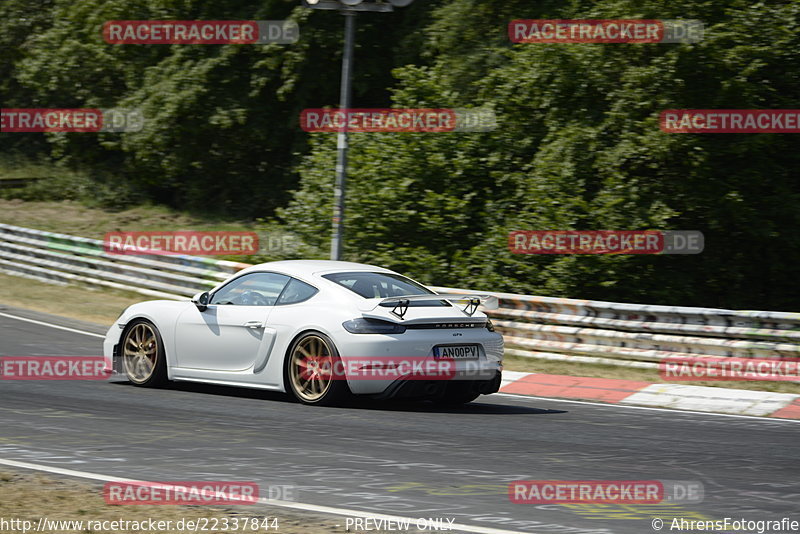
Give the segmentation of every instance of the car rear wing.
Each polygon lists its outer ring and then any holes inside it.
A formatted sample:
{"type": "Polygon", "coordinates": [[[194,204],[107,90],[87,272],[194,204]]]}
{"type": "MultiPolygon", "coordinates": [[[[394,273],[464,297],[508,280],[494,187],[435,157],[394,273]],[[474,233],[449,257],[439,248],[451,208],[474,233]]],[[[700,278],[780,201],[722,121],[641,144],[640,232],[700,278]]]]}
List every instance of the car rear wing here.
{"type": "Polygon", "coordinates": [[[492,295],[480,294],[426,294],[424,295],[416,295],[389,297],[382,300],[378,305],[384,307],[392,307],[391,313],[402,320],[407,312],[409,306],[411,302],[417,302],[432,301],[437,302],[446,301],[454,305],[465,305],[460,310],[470,317],[477,311],[478,307],[482,305],[487,309],[496,309],[500,306],[498,298],[492,295]]]}

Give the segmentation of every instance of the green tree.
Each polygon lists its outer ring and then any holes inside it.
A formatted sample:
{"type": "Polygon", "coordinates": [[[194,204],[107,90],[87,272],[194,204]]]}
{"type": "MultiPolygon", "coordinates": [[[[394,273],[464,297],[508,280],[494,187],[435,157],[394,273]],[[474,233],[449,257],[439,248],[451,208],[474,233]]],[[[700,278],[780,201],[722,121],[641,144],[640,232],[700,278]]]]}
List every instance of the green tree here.
{"type": "MultiPolygon", "coordinates": [[[[691,305],[790,309],[798,303],[796,260],[800,247],[793,232],[800,218],[796,152],[791,134],[678,135],[659,131],[659,111],[671,108],[798,108],[798,2],[751,5],[746,2],[677,2],[611,2],[527,5],[520,3],[456,0],[438,8],[428,29],[427,66],[398,68],[393,102],[401,107],[493,106],[499,116],[499,129],[489,134],[353,134],[347,247],[348,257],[394,266],[428,282],[526,293],[691,305]],[[511,45],[501,36],[509,20],[516,18],[696,18],[706,22],[706,40],[695,44],[603,45],[589,44],[511,45]],[[510,254],[506,244],[509,231],[546,229],[661,229],[702,230],[706,237],[706,252],[696,256],[531,256],[510,254]]],[[[297,232],[324,238],[331,201],[308,203],[310,193],[330,199],[334,144],[320,139],[300,167],[301,187],[283,216],[297,232]]]]}

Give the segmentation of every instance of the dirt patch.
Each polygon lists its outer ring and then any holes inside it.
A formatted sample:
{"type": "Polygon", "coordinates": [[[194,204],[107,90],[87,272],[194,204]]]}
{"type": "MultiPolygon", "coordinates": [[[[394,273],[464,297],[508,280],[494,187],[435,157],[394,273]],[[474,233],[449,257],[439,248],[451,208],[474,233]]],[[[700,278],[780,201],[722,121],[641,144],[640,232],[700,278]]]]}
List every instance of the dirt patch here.
{"type": "Polygon", "coordinates": [[[0,274],[0,285],[3,289],[0,299],[1,304],[78,319],[104,325],[111,325],[127,307],[135,303],[153,299],[143,295],[111,290],[100,291],[87,287],[67,286],[55,285],[15,276],[0,274]]]}
{"type": "Polygon", "coordinates": [[[0,199],[0,223],[8,224],[98,239],[102,239],[107,232],[120,231],[166,231],[189,230],[247,230],[247,225],[240,223],[203,220],[188,215],[170,211],[164,207],[143,206],[121,211],[111,211],[87,207],[76,201],[24,201],[17,199],[0,199]]]}
{"type": "Polygon", "coordinates": [[[102,496],[102,484],[95,484],[69,478],[58,478],[31,472],[11,470],[4,467],[0,474],[0,534],[22,533],[22,521],[30,521],[30,532],[34,532],[40,521],[49,528],[37,531],[55,534],[80,533],[88,534],[133,533],[186,533],[194,529],[179,530],[178,525],[185,526],[191,520],[201,527],[197,531],[209,534],[230,534],[234,532],[298,534],[348,533],[345,529],[345,517],[331,516],[262,505],[229,507],[191,506],[131,506],[107,505],[102,496]],[[155,522],[171,520],[172,529],[150,529],[148,524],[151,519],[155,522]],[[137,527],[132,523],[124,524],[120,521],[141,522],[144,528],[134,529],[111,528],[114,521],[120,522],[117,526],[137,527]],[[52,523],[56,521],[73,521],[72,525],[52,523]],[[245,521],[257,529],[243,528],[245,521]],[[94,522],[108,522],[105,529],[94,522]],[[232,528],[235,524],[239,525],[238,531],[232,528]],[[227,519],[228,529],[223,527],[227,519]],[[13,520],[21,521],[16,523],[8,523],[13,520]],[[73,522],[84,522],[79,525],[73,522]]]}

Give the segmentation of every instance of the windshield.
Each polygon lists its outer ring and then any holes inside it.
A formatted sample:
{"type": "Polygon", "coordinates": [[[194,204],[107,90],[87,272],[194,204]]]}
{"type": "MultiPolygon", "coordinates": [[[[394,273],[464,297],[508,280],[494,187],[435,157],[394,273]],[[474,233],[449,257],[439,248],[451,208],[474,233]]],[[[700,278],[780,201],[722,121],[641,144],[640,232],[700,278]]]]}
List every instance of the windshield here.
{"type": "Polygon", "coordinates": [[[347,272],[324,275],[322,276],[350,290],[367,299],[376,298],[383,298],[399,296],[435,294],[432,291],[413,281],[400,275],[389,273],[359,272],[347,272]]]}

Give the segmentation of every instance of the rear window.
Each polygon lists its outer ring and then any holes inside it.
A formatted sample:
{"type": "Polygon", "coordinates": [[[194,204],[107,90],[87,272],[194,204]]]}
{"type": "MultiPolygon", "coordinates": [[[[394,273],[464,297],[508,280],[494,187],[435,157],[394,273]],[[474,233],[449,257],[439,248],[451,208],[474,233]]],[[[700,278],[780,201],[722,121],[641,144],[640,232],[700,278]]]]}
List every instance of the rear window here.
{"type": "Polygon", "coordinates": [[[376,298],[384,298],[400,296],[435,294],[433,292],[409,279],[399,275],[388,273],[358,272],[348,272],[323,275],[323,277],[340,285],[367,299],[376,298]]]}

